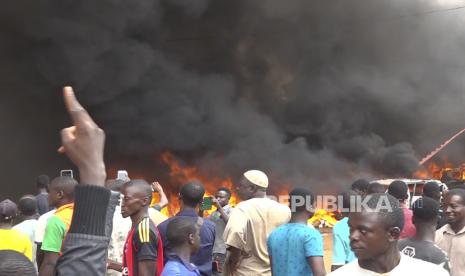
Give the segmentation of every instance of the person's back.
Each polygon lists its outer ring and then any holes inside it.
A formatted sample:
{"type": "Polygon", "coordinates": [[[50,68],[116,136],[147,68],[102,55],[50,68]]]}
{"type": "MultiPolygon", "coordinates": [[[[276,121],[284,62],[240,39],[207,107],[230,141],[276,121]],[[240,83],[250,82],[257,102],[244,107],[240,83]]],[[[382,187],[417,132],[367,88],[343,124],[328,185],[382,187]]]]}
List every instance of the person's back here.
{"type": "Polygon", "coordinates": [[[416,227],[416,234],[414,237],[405,239],[399,241],[398,246],[399,250],[404,254],[414,258],[436,264],[449,271],[449,261],[446,253],[434,244],[435,233],[439,212],[439,202],[438,202],[431,198],[423,197],[414,202],[412,207],[413,211],[413,222],[416,227]]]}
{"type": "Polygon", "coordinates": [[[398,200],[402,208],[404,216],[404,227],[400,235],[400,239],[412,237],[415,235],[415,227],[412,222],[412,217],[413,215],[412,210],[410,210],[407,203],[408,195],[408,187],[406,183],[400,180],[396,180],[391,183],[388,188],[387,192],[398,200]]]}
{"type": "Polygon", "coordinates": [[[289,207],[267,198],[253,198],[239,203],[233,211],[230,217],[224,233],[225,241],[227,245],[238,246],[244,253],[241,263],[242,272],[245,275],[252,275],[249,273],[270,273],[270,267],[266,240],[270,233],[279,226],[288,222],[291,216],[289,207]],[[244,241],[241,237],[229,233],[240,232],[245,234],[246,239],[244,241]]]}
{"type": "Polygon", "coordinates": [[[410,257],[418,259],[431,263],[436,264],[442,267],[447,270],[449,270],[449,261],[446,253],[441,249],[433,243],[429,241],[419,240],[412,238],[408,238],[399,241],[398,246],[400,251],[404,254],[410,257]]]}
{"type": "Polygon", "coordinates": [[[0,250],[0,275],[5,276],[36,276],[37,272],[33,265],[33,263],[29,260],[22,254],[12,250],[0,250]]]}
{"type": "Polygon", "coordinates": [[[32,244],[28,237],[24,234],[14,229],[0,229],[0,250],[13,250],[23,254],[32,262],[32,244]]]}
{"type": "Polygon", "coordinates": [[[312,271],[307,261],[307,257],[318,256],[323,257],[323,241],[320,233],[314,227],[298,223],[287,223],[276,228],[270,235],[268,239],[268,247],[270,256],[272,256],[272,267],[273,275],[291,276],[294,275],[313,275],[312,271]]]}
{"type": "Polygon", "coordinates": [[[332,266],[341,266],[346,264],[356,259],[354,254],[350,247],[350,241],[349,237],[350,233],[350,228],[348,224],[348,217],[344,217],[344,218],[337,222],[334,226],[332,230],[333,234],[333,239],[332,262],[332,266]]]}
{"type": "Polygon", "coordinates": [[[7,199],[0,202],[0,250],[13,250],[20,253],[24,254],[29,260],[32,260],[32,244],[28,237],[24,234],[12,228],[12,223],[17,213],[17,207],[15,203],[7,199]]]}

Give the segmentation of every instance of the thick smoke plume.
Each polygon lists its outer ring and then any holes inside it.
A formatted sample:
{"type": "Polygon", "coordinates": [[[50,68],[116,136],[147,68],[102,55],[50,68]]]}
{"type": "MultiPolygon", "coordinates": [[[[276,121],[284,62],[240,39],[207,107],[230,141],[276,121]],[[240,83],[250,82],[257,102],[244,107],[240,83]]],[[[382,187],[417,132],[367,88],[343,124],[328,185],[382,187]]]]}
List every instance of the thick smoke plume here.
{"type": "MultiPolygon", "coordinates": [[[[410,176],[417,168],[418,160],[443,140],[464,126],[465,12],[462,1],[417,0],[371,1],[240,0],[236,1],[216,0],[148,0],[46,1],[7,1],[0,10],[0,70],[2,147],[4,178],[12,189],[6,195],[29,191],[34,176],[42,172],[52,173],[70,164],[54,153],[59,142],[57,132],[67,121],[59,95],[60,85],[73,84],[80,98],[107,133],[107,161],[114,167],[123,167],[149,177],[166,178],[167,170],[158,159],[163,151],[170,151],[187,164],[194,165],[206,174],[235,177],[246,168],[260,168],[270,175],[275,185],[309,185],[346,184],[358,177],[377,178],[381,177],[410,176]]],[[[446,149],[450,159],[460,161],[464,154],[463,139],[446,149]]]]}

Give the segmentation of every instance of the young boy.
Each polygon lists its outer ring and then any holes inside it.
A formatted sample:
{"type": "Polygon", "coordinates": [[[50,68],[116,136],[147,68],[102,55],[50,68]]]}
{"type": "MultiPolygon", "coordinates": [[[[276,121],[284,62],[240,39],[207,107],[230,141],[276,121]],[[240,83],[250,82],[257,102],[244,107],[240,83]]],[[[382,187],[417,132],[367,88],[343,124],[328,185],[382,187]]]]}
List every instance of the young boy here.
{"type": "Polygon", "coordinates": [[[200,273],[196,266],[190,263],[190,256],[198,252],[200,244],[199,228],[191,218],[185,217],[177,217],[170,221],[167,227],[167,239],[171,249],[171,251],[168,257],[168,261],[165,266],[161,276],[169,276],[173,275],[184,276],[199,276],[200,273]]]}

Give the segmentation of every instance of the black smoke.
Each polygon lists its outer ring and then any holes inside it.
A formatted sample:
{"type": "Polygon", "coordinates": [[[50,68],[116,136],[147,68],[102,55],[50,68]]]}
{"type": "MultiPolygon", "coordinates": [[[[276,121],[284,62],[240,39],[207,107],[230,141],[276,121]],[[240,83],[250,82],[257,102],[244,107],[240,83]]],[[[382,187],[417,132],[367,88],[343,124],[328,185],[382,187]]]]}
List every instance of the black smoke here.
{"type": "MultiPolygon", "coordinates": [[[[0,8],[0,33],[1,145],[4,155],[1,162],[7,195],[31,191],[34,177],[41,173],[56,174],[59,169],[71,165],[54,151],[59,145],[58,130],[69,124],[60,98],[60,86],[72,84],[80,98],[107,133],[107,163],[113,168],[122,167],[147,177],[167,179],[167,169],[159,159],[161,152],[170,151],[187,164],[194,165],[206,174],[235,177],[247,168],[260,168],[271,176],[275,185],[292,184],[297,185],[346,184],[358,177],[409,177],[417,168],[418,160],[456,131],[464,127],[464,89],[465,54],[464,9],[459,8],[461,1],[418,0],[412,1],[343,1],[175,0],[44,1],[8,1],[0,8]]],[[[464,151],[462,138],[445,151],[451,158],[461,162],[464,151]]]]}

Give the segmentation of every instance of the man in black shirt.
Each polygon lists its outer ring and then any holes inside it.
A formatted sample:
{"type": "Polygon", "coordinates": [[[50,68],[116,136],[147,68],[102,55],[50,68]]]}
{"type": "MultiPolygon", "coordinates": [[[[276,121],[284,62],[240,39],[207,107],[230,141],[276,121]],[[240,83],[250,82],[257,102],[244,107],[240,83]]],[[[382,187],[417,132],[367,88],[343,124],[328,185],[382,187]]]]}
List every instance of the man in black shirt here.
{"type": "Polygon", "coordinates": [[[412,209],[413,209],[413,223],[416,227],[416,235],[413,237],[401,240],[398,244],[399,250],[406,255],[442,266],[445,270],[449,271],[449,261],[446,253],[434,244],[434,242],[436,227],[439,216],[439,203],[434,199],[427,197],[423,197],[414,202],[412,209]]]}

